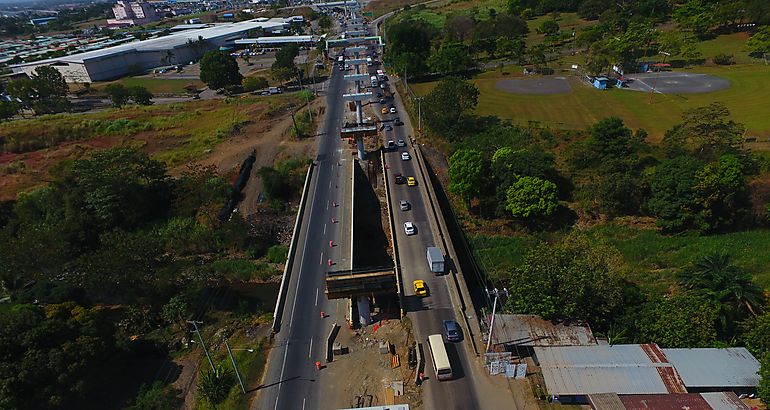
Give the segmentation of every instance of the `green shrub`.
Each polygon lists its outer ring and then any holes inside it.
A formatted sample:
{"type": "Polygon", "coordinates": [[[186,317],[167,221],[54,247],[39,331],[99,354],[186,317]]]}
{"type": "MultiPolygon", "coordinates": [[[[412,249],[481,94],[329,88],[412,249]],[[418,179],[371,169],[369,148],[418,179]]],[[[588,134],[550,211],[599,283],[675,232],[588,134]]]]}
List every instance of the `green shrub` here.
{"type": "Polygon", "coordinates": [[[713,58],[713,62],[718,65],[731,65],[735,63],[733,56],[727,54],[722,53],[715,55],[713,58]]]}
{"type": "Polygon", "coordinates": [[[288,254],[288,247],[281,245],[274,245],[269,248],[267,254],[267,261],[274,263],[283,263],[286,261],[288,254]]]}

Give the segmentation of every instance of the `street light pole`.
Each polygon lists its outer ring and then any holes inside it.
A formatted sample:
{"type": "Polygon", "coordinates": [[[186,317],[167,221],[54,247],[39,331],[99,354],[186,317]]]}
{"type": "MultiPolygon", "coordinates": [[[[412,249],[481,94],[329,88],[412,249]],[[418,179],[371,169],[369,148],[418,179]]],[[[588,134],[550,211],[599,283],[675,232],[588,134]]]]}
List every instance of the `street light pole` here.
{"type": "Polygon", "coordinates": [[[496,288],[492,291],[486,290],[490,295],[494,295],[495,297],[493,304],[492,316],[490,326],[487,345],[486,348],[485,353],[488,353],[491,345],[494,324],[496,309],[497,302],[500,295],[508,297],[508,292],[505,287],[501,292],[496,288]]]}
{"type": "MultiPolygon", "coordinates": [[[[225,337],[224,342],[226,347],[234,368],[236,376],[240,385],[243,394],[247,393],[246,392],[245,387],[242,380],[241,376],[231,349],[228,343],[226,338],[225,337]]],[[[238,349],[240,350],[244,350],[253,351],[253,349],[238,349]]]]}

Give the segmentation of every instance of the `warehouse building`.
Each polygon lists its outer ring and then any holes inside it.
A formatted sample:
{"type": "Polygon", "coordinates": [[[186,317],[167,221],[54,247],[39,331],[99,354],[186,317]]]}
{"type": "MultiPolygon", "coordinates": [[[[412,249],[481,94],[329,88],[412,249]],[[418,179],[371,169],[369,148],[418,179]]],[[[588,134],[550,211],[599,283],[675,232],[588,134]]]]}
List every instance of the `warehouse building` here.
{"type": "MultiPolygon", "coordinates": [[[[548,393],[561,403],[588,403],[590,397],[606,393],[613,393],[621,396],[628,395],[662,395],[692,393],[725,392],[744,394],[755,392],[759,381],[757,373],[760,363],[744,348],[731,348],[661,349],[655,344],[564,346],[534,347],[535,359],[540,368],[548,393]]],[[[705,396],[708,400],[715,397],[705,396]]]]}
{"type": "Polygon", "coordinates": [[[613,393],[605,393],[589,395],[589,401],[592,409],[597,410],[684,410],[749,410],[748,406],[741,401],[734,392],[714,392],[709,393],[666,394],[654,395],[620,395],[613,393]]]}
{"type": "Polygon", "coordinates": [[[33,74],[36,68],[42,66],[52,66],[61,72],[67,82],[90,82],[110,80],[122,77],[138,71],[141,72],[164,65],[183,63],[199,60],[206,51],[232,45],[236,39],[248,37],[249,33],[287,27],[289,25],[282,18],[257,21],[252,20],[178,32],[162,37],[128,43],[89,52],[10,66],[14,73],[33,74]]]}

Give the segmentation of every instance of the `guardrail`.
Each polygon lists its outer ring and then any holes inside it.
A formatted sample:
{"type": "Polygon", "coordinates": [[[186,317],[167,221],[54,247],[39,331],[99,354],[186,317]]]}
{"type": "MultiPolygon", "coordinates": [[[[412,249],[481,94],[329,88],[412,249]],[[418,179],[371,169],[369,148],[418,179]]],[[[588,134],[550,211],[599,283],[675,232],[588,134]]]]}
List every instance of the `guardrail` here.
{"type": "Polygon", "coordinates": [[[289,282],[291,271],[293,267],[295,256],[295,250],[298,239],[298,234],[304,212],[306,205],[310,182],[312,178],[312,172],[316,165],[313,161],[308,168],[301,198],[295,222],[291,241],[280,286],[274,314],[274,318],[271,336],[279,332],[280,328],[280,324],[286,297],[286,293],[289,282]]]}

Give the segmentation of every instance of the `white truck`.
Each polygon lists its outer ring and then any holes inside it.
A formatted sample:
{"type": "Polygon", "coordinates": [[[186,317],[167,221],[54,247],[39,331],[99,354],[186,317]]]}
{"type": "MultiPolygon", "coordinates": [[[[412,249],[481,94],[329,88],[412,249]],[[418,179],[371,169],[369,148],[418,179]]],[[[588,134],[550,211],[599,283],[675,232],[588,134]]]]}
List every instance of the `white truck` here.
{"type": "Polygon", "coordinates": [[[443,255],[438,247],[428,247],[426,255],[430,271],[438,275],[444,273],[445,269],[445,264],[443,255]]]}
{"type": "Polygon", "coordinates": [[[372,88],[373,87],[377,87],[378,85],[378,81],[377,76],[371,76],[370,79],[372,88]]]}

